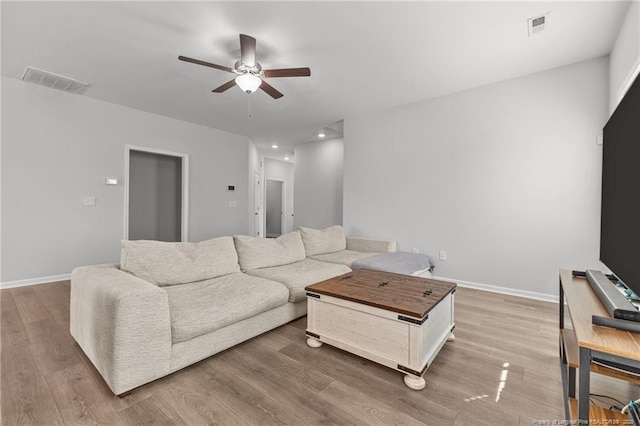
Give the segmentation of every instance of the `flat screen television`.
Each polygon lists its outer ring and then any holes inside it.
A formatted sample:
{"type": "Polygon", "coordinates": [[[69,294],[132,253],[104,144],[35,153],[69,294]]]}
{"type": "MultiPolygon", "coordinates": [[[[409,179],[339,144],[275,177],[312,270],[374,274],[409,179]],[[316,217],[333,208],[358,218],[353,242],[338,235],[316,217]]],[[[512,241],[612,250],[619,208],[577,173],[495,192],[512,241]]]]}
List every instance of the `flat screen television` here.
{"type": "Polygon", "coordinates": [[[603,129],[603,151],[600,260],[622,281],[635,293],[640,296],[640,75],[632,84],[603,129]]]}

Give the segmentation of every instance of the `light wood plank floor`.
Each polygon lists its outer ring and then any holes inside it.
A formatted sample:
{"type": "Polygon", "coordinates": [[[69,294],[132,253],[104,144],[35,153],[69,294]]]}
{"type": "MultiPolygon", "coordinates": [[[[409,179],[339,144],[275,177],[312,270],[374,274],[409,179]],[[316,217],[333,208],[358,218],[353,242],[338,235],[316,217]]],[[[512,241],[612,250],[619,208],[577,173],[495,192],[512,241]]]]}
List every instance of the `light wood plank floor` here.
{"type": "MultiPolygon", "coordinates": [[[[1,416],[3,425],[102,424],[108,425],[167,424],[210,425],[277,424],[339,424],[512,425],[532,425],[535,420],[560,419],[564,417],[558,354],[557,305],[463,288],[456,293],[456,342],[447,343],[425,375],[427,386],[423,391],[413,391],[404,386],[400,373],[325,345],[317,349],[306,347],[304,333],[306,317],[297,320],[136,390],[124,399],[114,396],[69,333],[69,281],[0,291],[1,335],[1,416]]],[[[603,384],[606,393],[639,393],[620,382],[603,384]]]]}

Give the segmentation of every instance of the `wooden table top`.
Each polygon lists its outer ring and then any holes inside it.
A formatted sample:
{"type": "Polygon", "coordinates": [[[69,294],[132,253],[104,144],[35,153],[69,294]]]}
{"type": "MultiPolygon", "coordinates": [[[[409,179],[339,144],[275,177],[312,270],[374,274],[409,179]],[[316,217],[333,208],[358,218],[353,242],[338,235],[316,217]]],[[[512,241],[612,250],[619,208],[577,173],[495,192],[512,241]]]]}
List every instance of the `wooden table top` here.
{"type": "Polygon", "coordinates": [[[307,291],[330,296],[363,304],[421,319],[435,306],[457,287],[455,283],[373,270],[361,269],[305,287],[307,291]]]}
{"type": "Polygon", "coordinates": [[[564,269],[560,271],[561,280],[573,327],[579,346],[617,355],[636,360],[640,360],[640,333],[636,333],[602,326],[596,326],[592,324],[592,315],[597,315],[605,317],[611,317],[591,287],[586,278],[579,278],[573,277],[571,271],[564,269]]]}

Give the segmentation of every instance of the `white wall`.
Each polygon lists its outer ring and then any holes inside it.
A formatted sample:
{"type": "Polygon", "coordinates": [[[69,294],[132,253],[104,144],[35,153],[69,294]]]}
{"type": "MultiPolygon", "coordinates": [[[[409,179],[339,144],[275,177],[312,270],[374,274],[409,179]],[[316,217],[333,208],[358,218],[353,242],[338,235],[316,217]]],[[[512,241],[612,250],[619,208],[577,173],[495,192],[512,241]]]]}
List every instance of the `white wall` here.
{"type": "Polygon", "coordinates": [[[295,150],[295,157],[296,161],[294,174],[295,180],[295,192],[294,196],[295,210],[294,223],[296,227],[301,226],[321,228],[342,223],[343,209],[343,169],[344,147],[342,138],[328,140],[298,145],[295,150]]]}
{"type": "Polygon", "coordinates": [[[74,95],[3,77],[2,88],[2,283],[68,274],[75,266],[119,261],[120,241],[123,236],[124,204],[124,185],[105,186],[105,177],[124,178],[125,144],[190,154],[189,241],[197,241],[221,235],[247,233],[248,169],[249,141],[244,137],[80,96],[74,95]],[[83,196],[96,196],[96,207],[83,207],[83,196]],[[226,191],[226,185],[237,185],[236,193],[226,191]],[[238,201],[238,208],[229,208],[229,201],[238,201]]]}
{"type": "Polygon", "coordinates": [[[608,59],[600,58],[366,116],[345,119],[344,223],[347,234],[396,239],[402,252],[416,248],[432,257],[436,263],[435,275],[527,292],[557,295],[558,268],[598,268],[601,156],[601,148],[595,141],[608,115],[608,59]],[[438,250],[448,251],[448,261],[438,261],[438,250]]]}
{"type": "Polygon", "coordinates": [[[609,77],[610,91],[610,112],[614,111],[624,93],[623,92],[640,66],[640,2],[632,1],[611,53],[610,58],[610,73],[609,77]]]}
{"type": "MultiPolygon", "coordinates": [[[[266,158],[264,158],[264,180],[271,179],[284,181],[285,204],[284,217],[284,227],[281,232],[284,234],[293,230],[294,198],[294,164],[292,163],[266,158]]],[[[263,216],[263,229],[266,230],[266,227],[264,213],[263,216]]],[[[266,206],[266,202],[263,202],[262,206],[266,206]]],[[[266,189],[266,183],[263,187],[263,190],[266,189]]]]}

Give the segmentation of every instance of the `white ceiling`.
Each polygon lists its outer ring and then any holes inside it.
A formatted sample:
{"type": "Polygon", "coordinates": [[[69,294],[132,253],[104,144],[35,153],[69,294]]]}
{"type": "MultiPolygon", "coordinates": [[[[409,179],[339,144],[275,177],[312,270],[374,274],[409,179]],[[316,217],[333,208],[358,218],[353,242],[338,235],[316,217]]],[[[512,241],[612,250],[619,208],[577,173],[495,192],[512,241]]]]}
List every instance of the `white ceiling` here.
{"type": "Polygon", "coordinates": [[[267,152],[273,142],[292,153],[294,144],[315,140],[318,131],[325,127],[342,128],[334,124],[345,118],[455,92],[608,54],[630,3],[613,1],[559,2],[269,2],[2,2],[2,75],[20,79],[27,65],[92,83],[85,96],[248,136],[267,152]],[[286,95],[277,101],[260,91],[248,96],[235,87],[220,95],[210,91],[233,77],[229,73],[176,60],[180,54],[231,67],[239,57],[239,32],[257,37],[257,58],[264,68],[311,67],[311,78],[272,78],[268,82],[286,95]],[[546,33],[529,38],[527,32],[527,18],[549,12],[546,33]],[[246,117],[250,101],[254,117],[246,117]]]}

